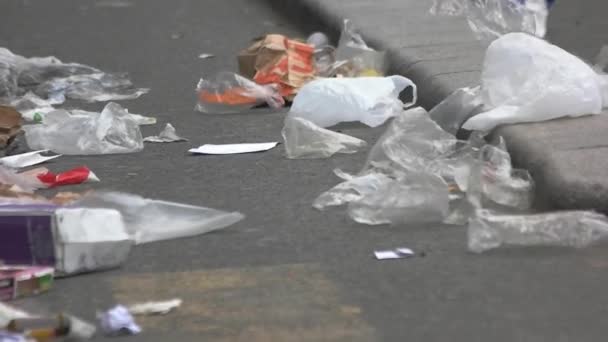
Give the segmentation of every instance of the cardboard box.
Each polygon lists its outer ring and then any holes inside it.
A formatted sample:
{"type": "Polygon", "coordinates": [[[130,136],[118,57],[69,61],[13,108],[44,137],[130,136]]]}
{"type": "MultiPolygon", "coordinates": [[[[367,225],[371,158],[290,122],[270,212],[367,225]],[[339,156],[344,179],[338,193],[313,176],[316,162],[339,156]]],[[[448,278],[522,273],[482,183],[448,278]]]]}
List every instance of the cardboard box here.
{"type": "Polygon", "coordinates": [[[50,267],[24,266],[0,266],[0,300],[10,300],[38,294],[42,292],[47,291],[51,288],[53,281],[54,269],[50,267]]]}

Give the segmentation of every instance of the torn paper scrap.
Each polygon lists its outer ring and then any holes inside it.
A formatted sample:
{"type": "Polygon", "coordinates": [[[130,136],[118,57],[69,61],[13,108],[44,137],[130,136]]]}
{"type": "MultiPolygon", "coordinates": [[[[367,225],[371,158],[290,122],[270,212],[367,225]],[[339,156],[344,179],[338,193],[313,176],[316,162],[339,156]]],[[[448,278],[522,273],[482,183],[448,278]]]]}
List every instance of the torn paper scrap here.
{"type": "Polygon", "coordinates": [[[43,163],[50,160],[60,157],[62,155],[44,156],[40,154],[50,151],[48,150],[40,150],[38,151],[28,152],[26,153],[0,158],[0,163],[5,166],[16,169],[23,168],[43,163]]]}
{"type": "Polygon", "coordinates": [[[190,149],[189,152],[191,153],[204,154],[214,154],[219,155],[230,154],[251,153],[256,152],[267,151],[277,146],[279,142],[269,142],[265,143],[255,143],[233,144],[220,144],[222,145],[207,144],[203,145],[198,148],[190,149]]]}
{"type": "Polygon", "coordinates": [[[169,123],[167,123],[164,129],[160,132],[158,136],[151,136],[144,138],[144,142],[164,143],[175,142],[186,141],[188,140],[177,135],[175,128],[169,123]]]}
{"type": "Polygon", "coordinates": [[[128,307],[129,312],[134,315],[164,315],[177,308],[182,304],[182,299],[172,299],[172,300],[157,302],[149,302],[137,304],[132,305],[128,307]]]}
{"type": "Polygon", "coordinates": [[[403,259],[404,258],[413,257],[415,254],[411,249],[407,248],[398,248],[391,250],[375,251],[374,254],[377,259],[380,260],[403,259]]]}
{"type": "Polygon", "coordinates": [[[216,56],[212,54],[203,53],[199,55],[198,58],[202,59],[206,59],[213,58],[216,56]]]}

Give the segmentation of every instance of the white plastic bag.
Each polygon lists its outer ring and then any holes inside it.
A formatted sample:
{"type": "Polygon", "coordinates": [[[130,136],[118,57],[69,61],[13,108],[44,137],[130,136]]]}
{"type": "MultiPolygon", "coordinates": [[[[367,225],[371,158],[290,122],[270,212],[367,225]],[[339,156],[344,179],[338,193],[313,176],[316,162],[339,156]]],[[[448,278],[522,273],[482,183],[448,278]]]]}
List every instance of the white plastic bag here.
{"type": "Polygon", "coordinates": [[[401,76],[391,76],[389,77],[332,78],[314,80],[302,87],[293,102],[289,115],[293,117],[301,117],[321,127],[329,127],[342,122],[359,121],[371,127],[379,126],[387,120],[401,112],[404,106],[410,106],[416,102],[417,98],[416,85],[410,80],[401,76]],[[399,99],[399,94],[410,85],[413,89],[413,102],[404,105],[399,99]]]}
{"type": "Polygon", "coordinates": [[[590,114],[597,114],[601,112],[603,104],[602,93],[605,82],[591,67],[577,57],[556,46],[538,38],[522,33],[510,33],[494,41],[487,50],[482,73],[482,97],[485,108],[489,110],[471,118],[462,127],[468,130],[488,131],[502,124],[543,121],[568,116],[575,117],[590,114]]]}

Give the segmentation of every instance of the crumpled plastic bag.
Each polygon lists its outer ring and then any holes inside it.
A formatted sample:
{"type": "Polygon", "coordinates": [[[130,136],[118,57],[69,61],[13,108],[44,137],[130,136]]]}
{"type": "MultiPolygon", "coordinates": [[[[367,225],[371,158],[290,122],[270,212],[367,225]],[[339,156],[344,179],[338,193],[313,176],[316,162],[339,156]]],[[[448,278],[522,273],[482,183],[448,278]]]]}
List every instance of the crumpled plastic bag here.
{"type": "Polygon", "coordinates": [[[96,192],[86,195],[74,203],[73,207],[105,208],[116,209],[121,213],[126,226],[127,231],[136,244],[140,244],[164,240],[193,236],[221,229],[231,225],[243,219],[244,215],[237,212],[230,213],[214,209],[177,203],[165,201],[148,199],[135,195],[117,192],[96,192]]]}
{"type": "Polygon", "coordinates": [[[142,331],[141,327],[136,323],[134,318],[127,308],[122,305],[118,305],[102,313],[98,313],[98,319],[103,332],[109,336],[115,336],[125,334],[133,335],[138,334],[142,331]]]}
{"type": "Polygon", "coordinates": [[[522,33],[510,33],[494,41],[488,48],[483,67],[481,85],[483,102],[487,111],[472,117],[463,125],[463,129],[472,130],[489,131],[501,124],[507,124],[544,121],[567,116],[574,117],[591,114],[600,114],[604,101],[608,100],[608,89],[606,75],[599,75],[588,65],[577,57],[556,46],[538,38],[522,33]]]}
{"type": "Polygon", "coordinates": [[[416,85],[410,80],[401,76],[391,76],[389,77],[331,78],[315,80],[302,87],[293,102],[289,115],[293,117],[300,117],[309,121],[320,127],[329,127],[342,122],[359,121],[371,127],[379,126],[388,119],[402,112],[403,108],[414,104],[417,99],[416,85]],[[403,104],[399,99],[399,94],[408,87],[413,87],[413,99],[411,103],[403,104]]]}
{"type": "Polygon", "coordinates": [[[226,72],[220,72],[211,79],[200,79],[196,89],[198,97],[198,102],[195,109],[204,113],[238,113],[266,103],[273,108],[279,108],[284,106],[285,102],[279,91],[278,86],[274,84],[260,85],[246,78],[234,73],[226,72]]]}
{"type": "Polygon", "coordinates": [[[546,0],[434,0],[433,5],[430,11],[433,15],[465,16],[471,29],[478,39],[483,40],[493,40],[505,34],[513,32],[525,32],[542,38],[546,35],[547,27],[548,10],[546,0]]]}
{"type": "Polygon", "coordinates": [[[336,63],[333,67],[333,73],[348,77],[377,76],[384,76],[387,68],[385,51],[377,51],[368,46],[367,44],[349,19],[345,19],[337,48],[335,52],[336,56],[336,63]]]}
{"type": "Polygon", "coordinates": [[[430,116],[442,129],[451,134],[456,135],[465,121],[483,110],[483,102],[481,96],[481,90],[480,86],[472,88],[464,88],[458,89],[451,94],[441,102],[434,107],[429,113],[430,116]]]}
{"type": "Polygon", "coordinates": [[[532,246],[556,246],[582,248],[608,239],[608,220],[604,215],[589,211],[570,211],[529,215],[502,215],[486,210],[481,210],[471,219],[468,230],[468,247],[470,251],[479,253],[505,245],[532,246]]]}
{"type": "Polygon", "coordinates": [[[70,155],[116,154],[137,152],[143,149],[143,139],[138,124],[130,118],[129,113],[122,107],[115,103],[109,103],[101,112],[82,115],[72,115],[66,111],[60,110],[49,113],[45,118],[42,124],[27,125],[23,127],[28,145],[34,150],[43,149],[50,150],[56,153],[70,155]]]}
{"type": "Polygon", "coordinates": [[[368,144],[365,141],[348,135],[322,128],[309,121],[302,118],[287,116],[282,133],[285,143],[285,148],[288,159],[305,159],[326,158],[331,156],[336,153],[355,153],[368,144]]]}
{"type": "Polygon", "coordinates": [[[143,139],[144,142],[162,143],[179,142],[186,141],[188,140],[176,134],[176,129],[169,123],[167,123],[164,129],[160,132],[158,136],[149,136],[143,139]]]}
{"type": "Polygon", "coordinates": [[[85,65],[74,63],[63,63],[55,57],[39,57],[27,58],[14,54],[6,48],[0,48],[0,99],[4,98],[9,103],[19,98],[29,91],[33,92],[37,95],[56,104],[64,102],[66,98],[90,101],[101,101],[134,99],[148,92],[150,89],[140,88],[135,88],[125,73],[114,74],[110,73],[105,73],[95,68],[85,65]]]}

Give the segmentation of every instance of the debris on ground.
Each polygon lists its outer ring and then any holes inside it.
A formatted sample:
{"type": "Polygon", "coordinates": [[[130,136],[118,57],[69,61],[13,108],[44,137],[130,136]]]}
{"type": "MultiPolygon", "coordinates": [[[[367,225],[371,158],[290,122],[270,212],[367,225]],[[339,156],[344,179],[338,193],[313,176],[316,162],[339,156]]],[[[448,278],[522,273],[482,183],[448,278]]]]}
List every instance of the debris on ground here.
{"type": "Polygon", "coordinates": [[[481,95],[481,89],[479,86],[472,88],[467,87],[459,89],[455,91],[438,104],[429,112],[429,116],[445,131],[453,135],[457,135],[463,124],[471,117],[482,112],[484,107],[481,95]]]}
{"type": "Polygon", "coordinates": [[[415,256],[415,253],[411,249],[407,248],[396,248],[396,249],[376,251],[374,251],[374,256],[379,260],[389,260],[409,258],[415,256]]]}
{"type": "Polygon", "coordinates": [[[198,154],[207,154],[218,155],[235,154],[250,153],[267,151],[274,148],[278,145],[278,142],[267,142],[263,143],[252,143],[230,144],[206,144],[196,148],[191,149],[187,152],[198,154]]]}
{"type": "Polygon", "coordinates": [[[134,318],[126,307],[121,305],[118,305],[102,313],[98,314],[98,319],[103,332],[107,335],[111,336],[126,335],[132,335],[139,334],[142,330],[140,326],[136,323],[134,318]]]}
{"type": "Polygon", "coordinates": [[[592,67],[577,57],[560,48],[541,39],[522,33],[510,33],[492,42],[486,52],[481,80],[481,95],[485,111],[474,116],[464,123],[463,128],[469,130],[489,131],[501,124],[507,124],[544,121],[567,116],[572,117],[601,113],[605,100],[608,101],[608,76],[597,74],[592,67]]]}
{"type": "Polygon", "coordinates": [[[158,136],[152,136],[146,137],[142,140],[145,142],[161,143],[180,142],[187,141],[187,139],[181,137],[176,133],[176,129],[169,123],[167,123],[164,129],[160,132],[158,136]]]}
{"type": "Polygon", "coordinates": [[[292,117],[288,115],[282,130],[282,134],[285,144],[285,148],[286,154],[289,159],[306,159],[327,158],[336,153],[355,153],[367,145],[366,141],[347,135],[322,128],[307,120],[299,117],[292,117]]]}
{"type": "Polygon", "coordinates": [[[332,78],[318,79],[309,83],[303,87],[295,98],[288,116],[303,118],[323,128],[332,126],[342,122],[348,122],[359,121],[369,126],[374,127],[381,125],[387,120],[402,112],[403,108],[410,106],[416,102],[416,85],[410,80],[402,76],[392,76],[388,77],[332,78]],[[399,100],[399,94],[409,87],[413,89],[413,99],[411,103],[405,104],[399,100]]]}
{"type": "Polygon", "coordinates": [[[0,148],[4,148],[12,138],[14,138],[21,130],[21,115],[18,111],[11,107],[5,106],[0,106],[0,148]]]}
{"type": "Polygon", "coordinates": [[[336,51],[336,63],[333,67],[333,74],[343,77],[380,77],[385,75],[387,69],[386,60],[386,51],[377,51],[368,46],[362,37],[349,19],[345,19],[342,31],[336,51]]]}
{"type": "Polygon", "coordinates": [[[182,299],[172,299],[172,300],[156,302],[150,302],[135,304],[128,307],[129,312],[133,315],[164,315],[180,307],[182,303],[182,299]]]}
{"type": "Polygon", "coordinates": [[[56,174],[50,171],[43,172],[38,174],[37,177],[40,181],[48,187],[53,187],[67,185],[73,185],[85,183],[90,182],[100,182],[100,180],[89,168],[85,166],[81,166],[67,171],[56,174]]]}
{"type": "Polygon", "coordinates": [[[25,336],[28,341],[33,340],[37,342],[43,342],[55,339],[78,340],[87,340],[92,338],[96,332],[96,327],[93,325],[74,316],[62,313],[55,316],[28,316],[11,319],[5,327],[7,332],[25,336]]]}
{"type": "Polygon", "coordinates": [[[548,8],[549,4],[544,0],[487,0],[481,1],[459,0],[434,0],[430,13],[434,15],[465,16],[471,29],[477,38],[481,40],[492,40],[498,38],[503,35],[513,32],[524,32],[542,38],[545,36],[547,30],[548,8]]]}
{"type": "Polygon", "coordinates": [[[260,85],[242,76],[233,73],[225,72],[221,72],[211,79],[201,79],[197,86],[198,102],[195,109],[204,113],[218,114],[227,113],[237,113],[245,111],[257,106],[267,103],[270,107],[277,108],[284,106],[285,102],[276,84],[260,85]]]}
{"type": "Polygon", "coordinates": [[[6,301],[29,296],[37,295],[50,289],[53,283],[54,271],[53,267],[23,266],[12,266],[0,265],[0,301],[6,301]]]}
{"type": "Polygon", "coordinates": [[[215,58],[215,55],[211,54],[203,53],[198,56],[199,59],[206,59],[215,58]]]}
{"type": "Polygon", "coordinates": [[[94,113],[84,114],[80,112],[73,113],[63,110],[57,110],[47,114],[41,124],[25,125],[23,128],[25,132],[27,143],[32,149],[39,150],[43,149],[66,155],[85,155],[131,153],[141,151],[144,147],[142,135],[138,123],[131,119],[129,112],[119,105],[111,102],[107,104],[101,113],[94,113]]]}
{"type": "Polygon", "coordinates": [[[34,151],[0,158],[0,164],[7,167],[15,169],[19,169],[40,164],[52,160],[61,156],[60,154],[48,156],[42,155],[42,153],[46,153],[50,150],[37,150],[39,151],[34,151]]]}

